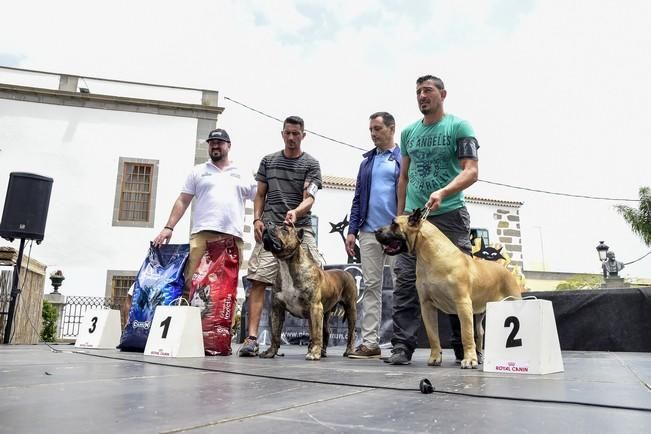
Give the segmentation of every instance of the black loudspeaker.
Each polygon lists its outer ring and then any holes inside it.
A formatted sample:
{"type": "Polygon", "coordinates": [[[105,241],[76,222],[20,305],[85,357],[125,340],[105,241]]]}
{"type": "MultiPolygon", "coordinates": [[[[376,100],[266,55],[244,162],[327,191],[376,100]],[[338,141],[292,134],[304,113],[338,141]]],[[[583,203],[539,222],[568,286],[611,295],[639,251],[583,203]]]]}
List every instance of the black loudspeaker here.
{"type": "Polygon", "coordinates": [[[43,240],[46,223],[53,180],[52,178],[29,173],[13,172],[10,175],[0,228],[0,236],[10,241],[14,239],[25,239],[36,240],[38,244],[43,240]]]}

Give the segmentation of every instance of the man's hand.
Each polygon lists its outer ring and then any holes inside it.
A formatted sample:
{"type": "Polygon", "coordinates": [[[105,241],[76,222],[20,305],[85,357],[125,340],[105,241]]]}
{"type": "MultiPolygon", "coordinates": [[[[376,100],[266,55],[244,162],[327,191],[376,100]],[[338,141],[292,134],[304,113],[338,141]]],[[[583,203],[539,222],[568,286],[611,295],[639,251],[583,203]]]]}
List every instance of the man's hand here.
{"type": "Polygon", "coordinates": [[[347,254],[351,257],[355,256],[354,248],[356,240],[356,236],[353,234],[348,234],[345,242],[345,246],[347,254]]]}
{"type": "Polygon", "coordinates": [[[170,241],[173,231],[167,228],[164,228],[153,241],[153,246],[158,247],[162,245],[162,244],[166,244],[170,241]]]}
{"type": "Polygon", "coordinates": [[[425,206],[427,208],[431,211],[435,211],[439,208],[444,197],[441,190],[437,190],[431,194],[428,201],[425,206]]]}
{"type": "Polygon", "coordinates": [[[287,212],[286,217],[284,223],[288,225],[294,225],[297,220],[297,215],[296,210],[291,210],[287,212]]]}
{"type": "Polygon", "coordinates": [[[262,242],[262,233],[264,229],[264,224],[262,220],[261,219],[257,219],[253,224],[254,230],[254,235],[255,239],[258,243],[262,242]]]}

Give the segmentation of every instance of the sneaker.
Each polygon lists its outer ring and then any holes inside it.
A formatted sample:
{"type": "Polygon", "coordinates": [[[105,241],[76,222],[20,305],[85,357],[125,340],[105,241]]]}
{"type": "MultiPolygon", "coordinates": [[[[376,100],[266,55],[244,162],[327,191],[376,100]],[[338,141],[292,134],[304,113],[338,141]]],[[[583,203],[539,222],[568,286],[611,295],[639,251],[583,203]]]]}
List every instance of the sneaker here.
{"type": "Polygon", "coordinates": [[[379,347],[374,348],[370,348],[363,344],[357,347],[353,352],[348,355],[349,358],[359,359],[380,358],[381,354],[381,351],[379,347]]]}
{"type": "Polygon", "coordinates": [[[392,349],[392,355],[388,358],[383,361],[392,365],[405,365],[410,364],[411,357],[407,355],[407,353],[404,349],[400,348],[392,349]]]}
{"type": "Polygon", "coordinates": [[[256,338],[252,337],[247,337],[242,345],[239,350],[238,355],[240,357],[254,357],[258,355],[259,347],[256,338]]]}

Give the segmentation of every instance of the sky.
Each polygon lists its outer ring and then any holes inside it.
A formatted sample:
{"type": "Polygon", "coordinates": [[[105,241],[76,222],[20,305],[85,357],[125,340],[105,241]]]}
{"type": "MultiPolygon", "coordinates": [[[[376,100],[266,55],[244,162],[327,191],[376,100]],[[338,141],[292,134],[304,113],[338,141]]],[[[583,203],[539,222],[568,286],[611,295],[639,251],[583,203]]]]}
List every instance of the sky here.
{"type": "MultiPolygon", "coordinates": [[[[415,79],[429,73],[442,77],[448,89],[445,110],[471,122],[480,144],[480,181],[468,190],[469,195],[524,202],[521,211],[525,270],[600,272],[595,246],[603,239],[625,263],[639,258],[651,249],[644,245],[612,207],[617,204],[638,205],[634,202],[581,199],[497,186],[486,181],[554,192],[621,199],[637,199],[640,186],[651,185],[649,170],[651,152],[646,142],[650,136],[651,47],[651,3],[646,1],[525,0],[487,1],[373,1],[223,0],[201,1],[23,1],[4,4],[0,40],[0,65],[94,77],[218,90],[224,111],[218,125],[228,130],[233,142],[232,157],[245,167],[255,168],[263,155],[282,148],[279,123],[232,102],[236,100],[279,119],[295,113],[305,118],[307,129],[360,148],[371,149],[367,117],[375,111],[388,111],[396,117],[397,131],[420,118],[415,96],[415,79]]],[[[320,160],[324,175],[355,177],[362,151],[308,133],[302,148],[320,160]]],[[[623,270],[624,277],[651,277],[651,255],[623,270]]]]}

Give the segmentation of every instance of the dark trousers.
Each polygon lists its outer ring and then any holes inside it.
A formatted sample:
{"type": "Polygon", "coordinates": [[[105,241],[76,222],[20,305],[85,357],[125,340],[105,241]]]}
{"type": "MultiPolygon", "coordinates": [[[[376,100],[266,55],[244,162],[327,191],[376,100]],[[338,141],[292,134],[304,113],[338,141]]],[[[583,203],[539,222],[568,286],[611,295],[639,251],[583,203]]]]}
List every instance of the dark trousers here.
{"type": "MultiPolygon", "coordinates": [[[[394,349],[401,347],[410,357],[417,345],[418,331],[421,321],[420,305],[416,287],[416,256],[404,253],[397,256],[394,264],[395,282],[393,296],[392,318],[393,322],[393,334],[391,340],[394,349]]],[[[467,208],[463,207],[456,210],[443,214],[428,217],[428,221],[432,223],[458,247],[466,254],[472,255],[472,248],[469,237],[470,227],[470,218],[467,208]]],[[[451,337],[450,341],[456,355],[459,350],[463,354],[459,319],[457,315],[450,315],[451,337]]]]}

